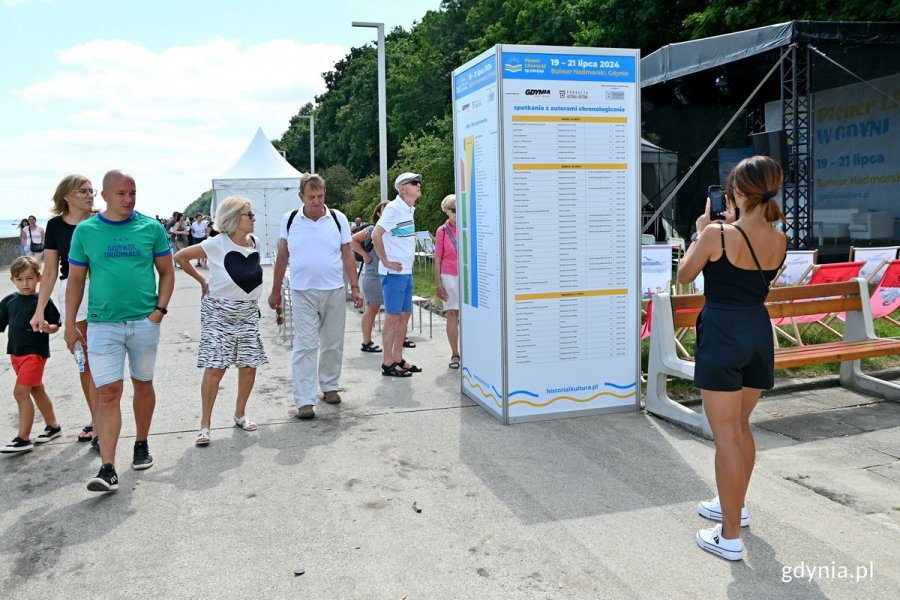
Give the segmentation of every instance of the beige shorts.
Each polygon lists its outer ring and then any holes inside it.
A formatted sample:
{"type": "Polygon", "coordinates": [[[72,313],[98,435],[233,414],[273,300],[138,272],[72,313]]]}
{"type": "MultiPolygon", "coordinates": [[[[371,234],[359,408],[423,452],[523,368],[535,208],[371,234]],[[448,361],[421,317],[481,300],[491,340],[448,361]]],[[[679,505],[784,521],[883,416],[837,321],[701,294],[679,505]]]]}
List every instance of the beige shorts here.
{"type": "Polygon", "coordinates": [[[447,300],[443,300],[443,310],[459,310],[459,279],[457,275],[450,275],[441,273],[441,282],[444,289],[448,296],[447,300]]]}
{"type": "MultiPolygon", "coordinates": [[[[65,323],[66,309],[65,298],[67,289],[68,279],[64,279],[57,282],[58,294],[58,308],[60,313],[61,321],[65,323]]],[[[87,317],[88,295],[89,280],[85,280],[84,292],[81,303],[77,311],[76,322],[86,321],[87,317]]]]}

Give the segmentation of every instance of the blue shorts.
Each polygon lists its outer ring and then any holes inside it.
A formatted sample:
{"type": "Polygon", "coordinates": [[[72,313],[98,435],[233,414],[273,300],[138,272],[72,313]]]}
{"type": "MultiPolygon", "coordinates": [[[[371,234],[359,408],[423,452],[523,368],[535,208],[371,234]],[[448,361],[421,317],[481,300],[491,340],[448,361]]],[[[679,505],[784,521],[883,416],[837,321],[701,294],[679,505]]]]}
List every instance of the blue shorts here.
{"type": "Polygon", "coordinates": [[[384,305],[386,314],[397,314],[411,312],[412,308],[413,283],[411,274],[389,274],[380,276],[383,291],[384,305]]]}
{"type": "Polygon", "coordinates": [[[135,321],[90,323],[88,330],[88,356],[95,385],[99,387],[124,379],[124,368],[127,353],[131,378],[140,381],[150,381],[154,378],[155,365],[160,334],[160,325],[145,318],[135,321]]]}

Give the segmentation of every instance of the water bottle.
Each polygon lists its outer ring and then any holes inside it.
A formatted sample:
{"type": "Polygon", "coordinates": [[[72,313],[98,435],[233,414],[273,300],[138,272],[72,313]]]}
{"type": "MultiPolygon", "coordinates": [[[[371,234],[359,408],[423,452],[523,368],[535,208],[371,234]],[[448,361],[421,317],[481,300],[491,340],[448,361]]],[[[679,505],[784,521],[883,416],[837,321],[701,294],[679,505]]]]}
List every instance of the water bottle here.
{"type": "Polygon", "coordinates": [[[84,372],[85,365],[86,361],[86,358],[81,341],[76,341],[74,347],[74,357],[77,368],[79,372],[84,372]]]}

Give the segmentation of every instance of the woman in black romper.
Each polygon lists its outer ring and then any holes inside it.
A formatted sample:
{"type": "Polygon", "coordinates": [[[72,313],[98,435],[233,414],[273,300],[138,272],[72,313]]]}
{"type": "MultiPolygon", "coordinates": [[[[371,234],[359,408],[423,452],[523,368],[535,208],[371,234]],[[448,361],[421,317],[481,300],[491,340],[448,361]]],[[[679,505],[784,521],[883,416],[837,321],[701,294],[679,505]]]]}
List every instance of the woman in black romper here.
{"type": "Polygon", "coordinates": [[[785,258],[787,238],[772,225],[785,219],[775,198],[783,179],[781,166],[769,157],[755,156],[740,162],[730,173],[725,188],[729,208],[726,222],[712,222],[708,198],[705,213],[696,220],[697,240],[689,248],[678,269],[678,282],[689,283],[703,270],[705,305],[697,321],[695,384],[700,388],[704,409],[715,439],[715,470],[718,496],[697,505],[700,515],[722,523],[712,528],[699,530],[695,539],[702,549],[728,560],[740,560],[744,556],[740,528],[750,523],[744,501],[755,460],[755,449],[749,419],[763,389],[771,389],[774,384],[774,343],[771,324],[764,303],[771,282],[785,258]]]}

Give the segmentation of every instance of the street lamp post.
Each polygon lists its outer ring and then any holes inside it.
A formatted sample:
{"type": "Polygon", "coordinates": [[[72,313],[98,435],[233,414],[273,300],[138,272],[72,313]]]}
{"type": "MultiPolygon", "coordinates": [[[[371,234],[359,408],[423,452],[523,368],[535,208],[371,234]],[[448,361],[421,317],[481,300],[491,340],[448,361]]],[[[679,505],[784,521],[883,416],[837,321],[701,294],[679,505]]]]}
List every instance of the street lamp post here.
{"type": "Polygon", "coordinates": [[[315,173],[315,161],[314,138],[314,115],[298,115],[299,118],[305,119],[309,119],[309,128],[310,150],[310,173],[315,173]]]}
{"type": "Polygon", "coordinates": [[[385,52],[384,23],[368,22],[358,22],[354,21],[351,26],[358,27],[369,27],[377,29],[378,88],[379,118],[379,144],[381,200],[388,200],[387,163],[386,102],[386,85],[385,52]]]}

